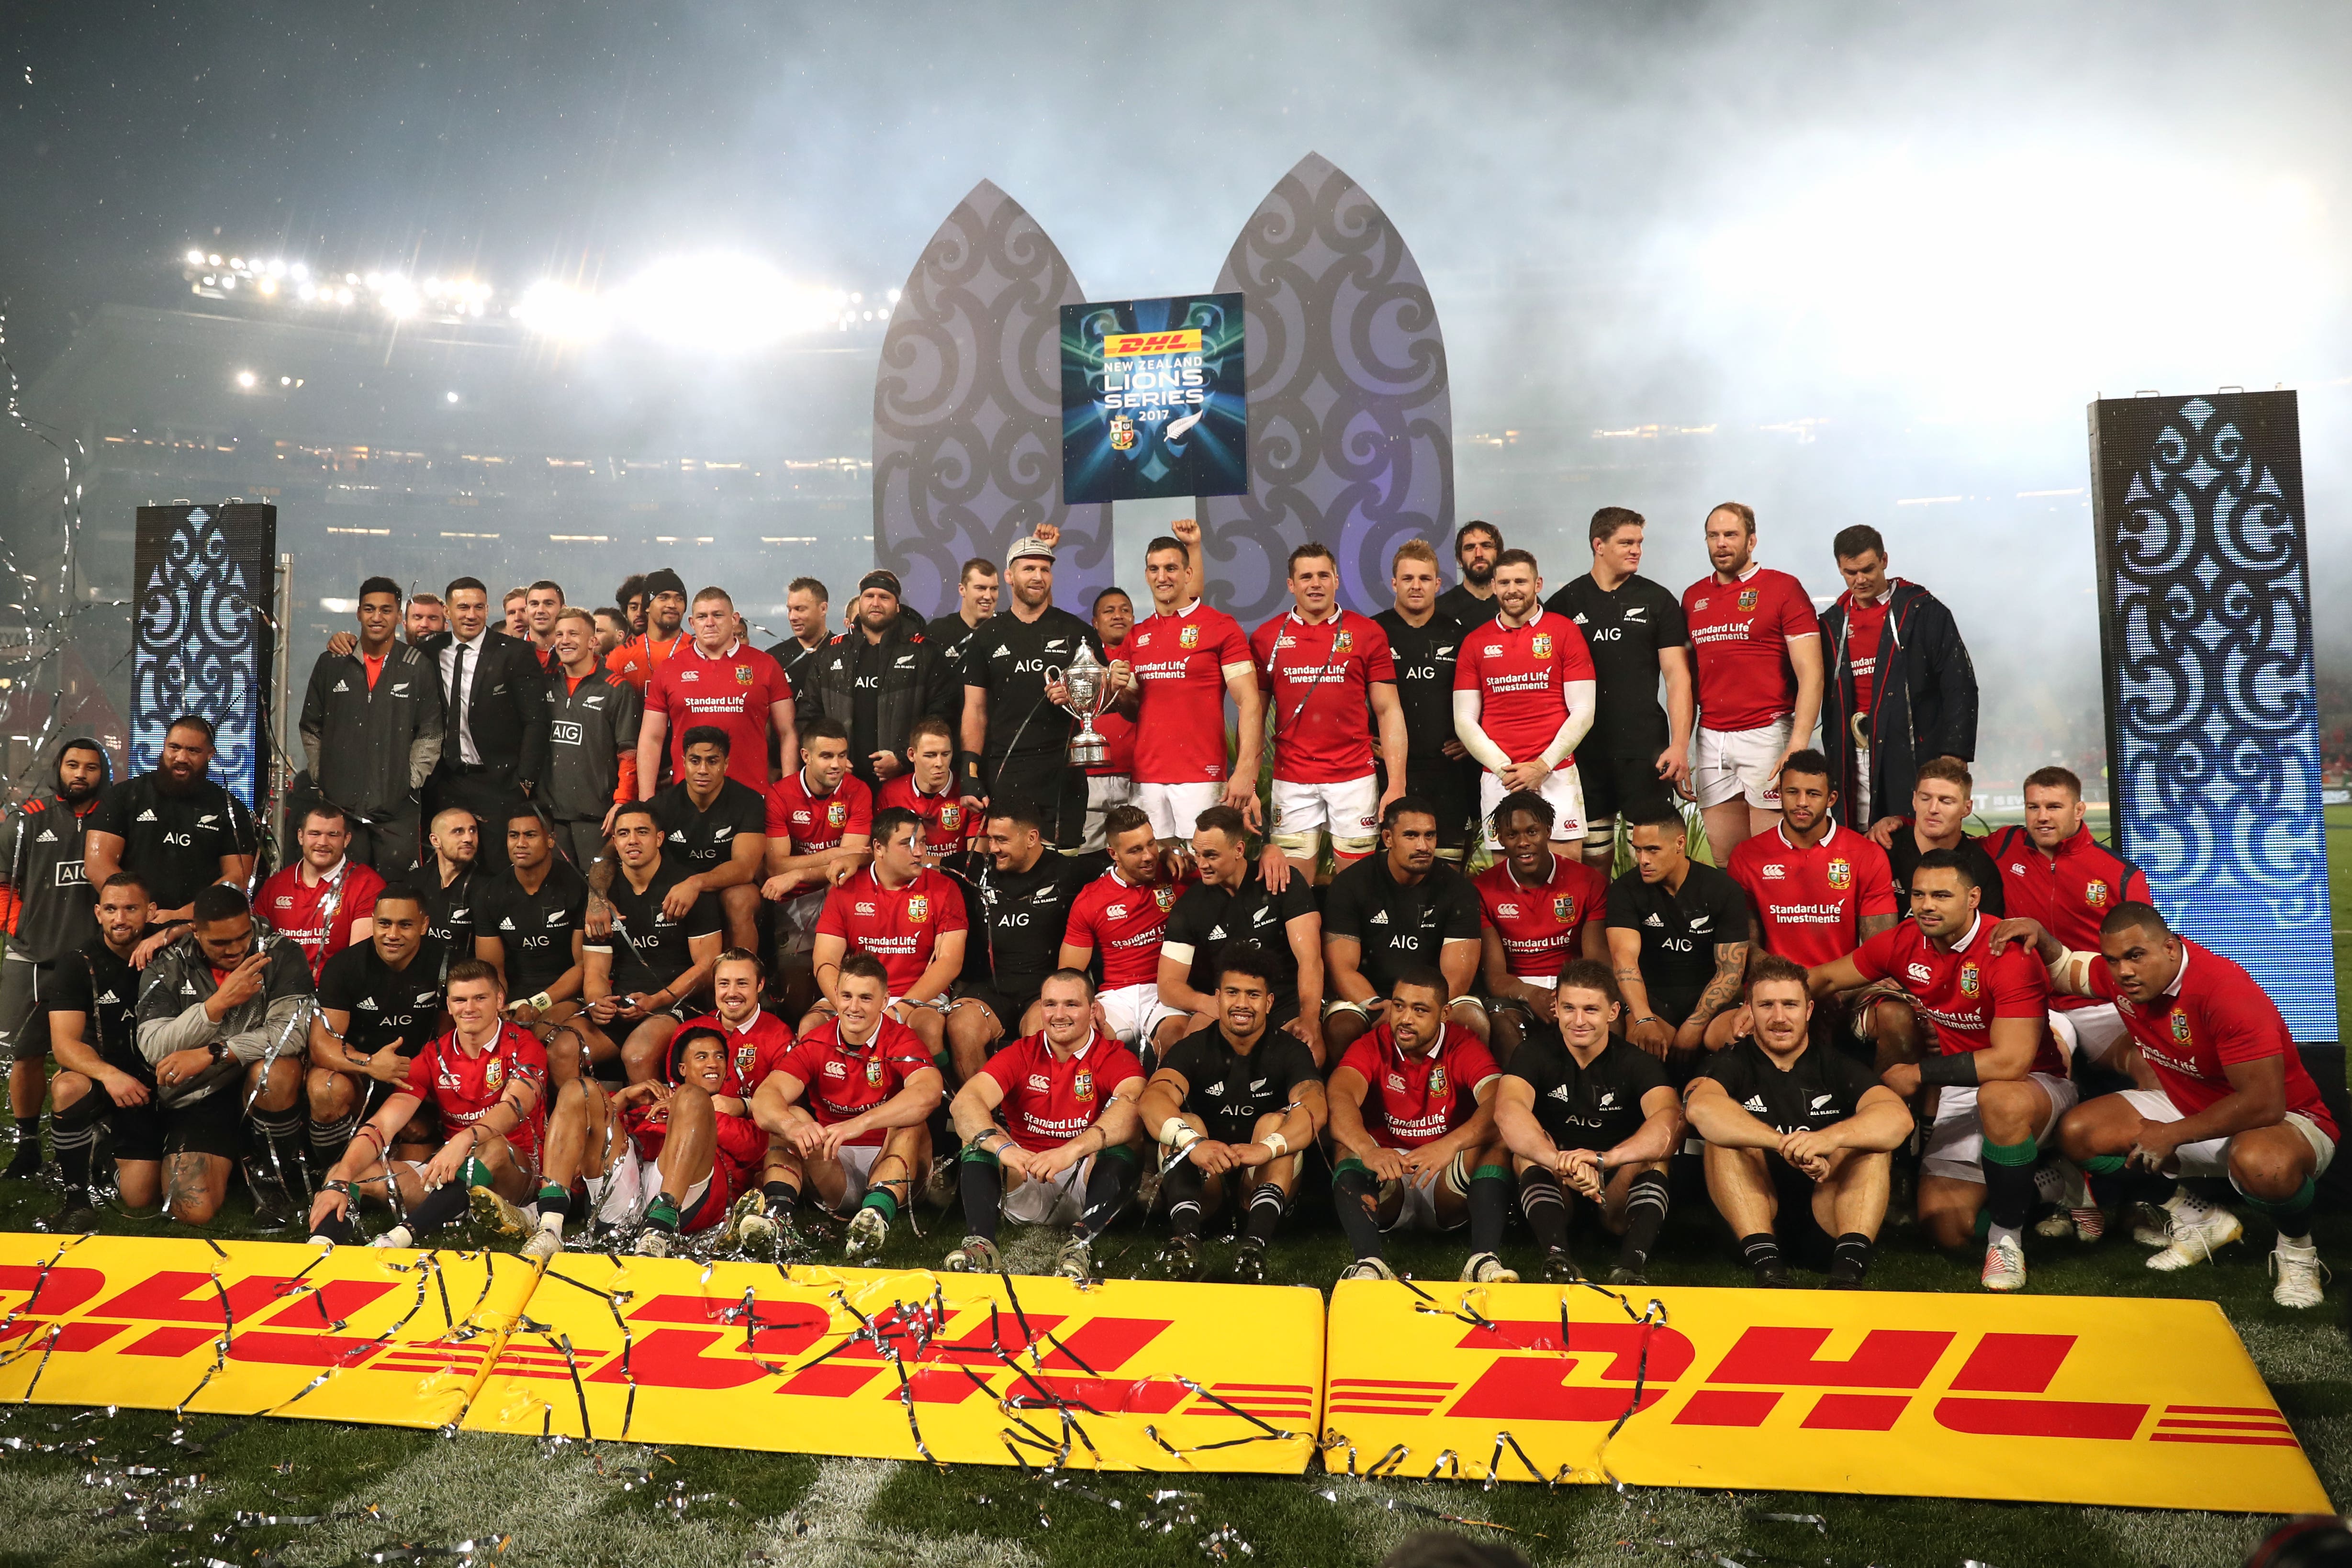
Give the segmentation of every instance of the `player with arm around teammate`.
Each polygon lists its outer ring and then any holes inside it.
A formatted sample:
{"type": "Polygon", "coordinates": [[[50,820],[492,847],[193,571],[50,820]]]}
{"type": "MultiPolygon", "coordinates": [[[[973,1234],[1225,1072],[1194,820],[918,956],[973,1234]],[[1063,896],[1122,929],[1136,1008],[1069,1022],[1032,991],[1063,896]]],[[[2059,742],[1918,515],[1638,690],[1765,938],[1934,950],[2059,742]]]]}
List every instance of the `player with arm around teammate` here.
{"type": "Polygon", "coordinates": [[[1646,1284],[1645,1268],[1668,1209],[1667,1161],[1682,1143],[1685,1122],[1681,1101],[1659,1060],[1611,1033],[1622,1007],[1607,963],[1589,957],[1571,961],[1560,973],[1554,996],[1557,1034],[1536,1034],[1515,1055],[1495,1094],[1495,1123],[1517,1168],[1521,1208],[1545,1250],[1544,1278],[1553,1283],[1582,1279],[1569,1248],[1570,1194],[1592,1203],[1605,1228],[1624,1239],[1609,1283],[1626,1287],[1646,1284]]]}
{"type": "Polygon", "coordinates": [[[1160,1187],[1172,1234],[1157,1264],[1169,1278],[1195,1279],[1200,1269],[1200,1231],[1203,1217],[1248,1191],[1243,1237],[1232,1270],[1239,1283],[1263,1283],[1265,1250],[1296,1188],[1299,1160],[1326,1123],[1324,1088],[1312,1054],[1303,1041],[1268,1025],[1275,1003],[1270,966],[1253,943],[1234,943],[1218,964],[1215,1024],[1187,1036],[1172,1047],[1142,1092],[1139,1110],[1145,1130],[1164,1152],[1160,1187]]]}

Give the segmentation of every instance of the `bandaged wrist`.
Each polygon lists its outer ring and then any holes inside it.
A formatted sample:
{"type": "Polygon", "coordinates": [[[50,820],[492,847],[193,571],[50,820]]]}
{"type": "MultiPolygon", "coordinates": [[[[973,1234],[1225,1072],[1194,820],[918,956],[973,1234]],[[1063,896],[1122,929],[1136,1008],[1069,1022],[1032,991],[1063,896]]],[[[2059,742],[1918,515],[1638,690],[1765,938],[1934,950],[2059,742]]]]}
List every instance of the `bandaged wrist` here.
{"type": "Polygon", "coordinates": [[[1171,1116],[1164,1121],[1157,1133],[1157,1141],[1164,1146],[1174,1147],[1184,1133],[1189,1130],[1180,1116],[1171,1116]]]}
{"type": "Polygon", "coordinates": [[[551,995],[544,990],[529,998],[529,1004],[535,1011],[543,1012],[549,1010],[553,1005],[551,995]]]}
{"type": "Polygon", "coordinates": [[[1941,1087],[1976,1087],[1979,1082],[1979,1065],[1976,1053],[1972,1051],[1936,1057],[1921,1064],[1920,1079],[1923,1086],[1941,1087]]]}
{"type": "Polygon", "coordinates": [[[1276,1157],[1280,1158],[1287,1152],[1288,1147],[1286,1140],[1278,1132],[1272,1132],[1258,1140],[1276,1157]]]}

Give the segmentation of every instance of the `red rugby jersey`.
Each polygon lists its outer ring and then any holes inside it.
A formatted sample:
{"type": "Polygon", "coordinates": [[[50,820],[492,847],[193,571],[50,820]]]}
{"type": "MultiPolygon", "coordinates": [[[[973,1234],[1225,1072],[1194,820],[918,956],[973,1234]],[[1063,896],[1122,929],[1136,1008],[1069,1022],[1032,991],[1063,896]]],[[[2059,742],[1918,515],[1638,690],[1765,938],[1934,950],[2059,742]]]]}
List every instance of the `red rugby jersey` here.
{"type": "Polygon", "coordinates": [[[471,1054],[459,1043],[454,1029],[431,1042],[414,1058],[404,1089],[436,1106],[446,1137],[473,1124],[499,1102],[509,1086],[517,1080],[530,1082],[540,1091],[530,1114],[507,1135],[509,1142],[535,1160],[544,1140],[547,1059],[543,1045],[525,1028],[505,1021],[481,1054],[471,1054]]]}
{"type": "Polygon", "coordinates": [[[1066,942],[1093,949],[1103,969],[1102,989],[1112,990],[1157,982],[1159,956],[1170,912],[1183,888],[1168,881],[1147,887],[1129,882],[1114,868],[1087,885],[1071,902],[1064,939],[1066,942]]]}
{"type": "Polygon", "coordinates": [[[797,769],[766,787],[766,831],[770,838],[789,837],[793,855],[812,854],[838,847],[845,833],[870,835],[874,807],[872,791],[853,773],[845,774],[840,785],[829,795],[812,795],[807,786],[804,769],[797,769]]]}
{"type": "Polygon", "coordinates": [[[934,853],[952,853],[963,848],[967,841],[976,837],[978,825],[963,805],[951,773],[942,795],[925,795],[917,787],[911,773],[900,773],[885,782],[876,805],[877,809],[902,808],[913,812],[922,819],[925,846],[934,853]]]}
{"type": "Polygon", "coordinates": [[[1722,583],[1711,573],[1685,590],[1682,599],[1695,652],[1696,692],[1702,727],[1720,732],[1760,729],[1793,713],[1796,686],[1788,651],[1790,642],[1819,635],[1818,619],[1801,583],[1790,574],[1753,563],[1734,584],[1722,583]]]}
{"type": "Polygon", "coordinates": [[[816,934],[844,938],[849,951],[867,952],[880,961],[887,973],[890,995],[898,995],[917,983],[929,963],[940,934],[968,929],[967,910],[958,887],[942,873],[926,867],[906,884],[895,889],[883,887],[870,864],[828,892],[815,928],[816,934]]]}
{"type": "Polygon", "coordinates": [[[748,1101],[770,1073],[781,1066],[794,1039],[790,1026],[781,1018],[763,1008],[757,1008],[740,1027],[732,1027],[715,1014],[689,1020],[682,1028],[707,1027],[720,1030],[728,1041],[728,1064],[720,1095],[748,1101]]]}
{"type": "Polygon", "coordinates": [[[375,900],[385,886],[383,878],[370,867],[346,858],[337,871],[309,887],[303,884],[301,864],[286,867],[265,880],[256,896],[254,910],[272,929],[302,947],[315,981],[327,959],[352,944],[353,921],[372,919],[375,900]]]}
{"type": "MultiPolygon", "coordinates": [[[[1846,639],[1848,664],[1854,687],[1854,711],[1865,714],[1871,712],[1878,656],[1889,608],[1886,595],[1866,609],[1855,605],[1850,593],[1841,598],[1847,616],[1848,633],[1846,639]]],[[[1890,590],[1896,580],[1890,579],[1890,590]]]]}
{"type": "MultiPolygon", "coordinates": [[[[2096,952],[2099,949],[2099,929],[2106,914],[2122,901],[2155,902],[2146,878],[2137,867],[2099,842],[2084,826],[2061,843],[2053,854],[2042,852],[2021,825],[1997,829],[1981,842],[2001,876],[2005,914],[2035,919],[2063,945],[2077,952],[2096,952]]],[[[2052,1005],[2061,1012],[2097,1005],[2092,997],[2053,996],[2052,1005]]]]}
{"type": "MultiPolygon", "coordinates": [[[[694,1213],[702,1222],[687,1228],[707,1228],[711,1215],[722,1215],[734,1196],[750,1184],[748,1179],[763,1165],[770,1139],[751,1117],[719,1112],[714,1115],[716,1153],[711,1186],[719,1194],[715,1205],[708,1196],[694,1213]]],[[[642,1100],[624,1108],[619,1120],[642,1160],[658,1161],[667,1131],[667,1106],[642,1100]]]]}
{"type": "MultiPolygon", "coordinates": [[[[1518,627],[1505,627],[1497,618],[1465,633],[1455,668],[1454,689],[1481,692],[1480,727],[1514,763],[1536,759],[1552,745],[1568,716],[1567,684],[1596,679],[1588,645],[1575,623],[1553,611],[1543,610],[1518,627]]],[[[1562,761],[1560,767],[1573,766],[1572,756],[1562,761]]]]}
{"type": "Polygon", "coordinates": [[[1055,1058],[1042,1031],[1018,1039],[993,1055],[981,1070],[996,1083],[1003,1096],[998,1114],[1015,1143],[1033,1152],[1058,1147],[1094,1123],[1119,1085],[1144,1078],[1140,1061],[1114,1037],[1095,1031],[1066,1061],[1055,1058]]]}
{"type": "Polygon", "coordinates": [[[1861,943],[1858,922],[1864,918],[1900,913],[1885,851],[1864,836],[1833,824],[1819,842],[1808,848],[1790,843],[1784,827],[1744,840],[1731,854],[1727,872],[1748,895],[1762,931],[1766,950],[1810,967],[1826,963],[1854,951],[1861,943]]]}
{"type": "Polygon", "coordinates": [[[1162,784],[1221,781],[1226,776],[1225,668],[1253,666],[1249,642],[1237,623],[1225,613],[1199,602],[1176,615],[1156,614],[1136,624],[1123,647],[1139,688],[1133,773],[1137,782],[1162,784]]]}
{"type": "Polygon", "coordinates": [[[1573,856],[1553,855],[1551,878],[1538,886],[1520,883],[1508,858],[1498,860],[1474,880],[1487,921],[1500,935],[1508,973],[1520,979],[1556,979],[1567,963],[1580,955],[1582,932],[1588,922],[1605,920],[1608,879],[1603,872],[1573,856]]]}
{"type": "Polygon", "coordinates": [[[705,655],[690,637],[683,638],[669,658],[656,666],[645,684],[645,713],[664,715],[667,728],[670,777],[683,777],[684,735],[688,729],[707,724],[721,728],[730,736],[727,775],[756,791],[768,788],[768,741],[772,703],[792,701],[791,683],[772,656],[738,641],[717,657],[705,655]]]}
{"type": "Polygon", "coordinates": [[[2024,944],[2013,944],[1996,956],[1990,952],[1990,937],[1995,922],[1979,915],[1948,952],[1935,946],[1908,918],[1864,942],[1853,958],[1866,981],[1893,977],[1911,998],[1916,1011],[1934,1024],[1940,1054],[1954,1055],[1987,1048],[1995,1018],[2032,1018],[2042,1028],[2042,1039],[2030,1070],[2065,1077],[2066,1066],[2046,1025],[2049,995],[2046,970],[2024,944]]]}
{"type": "MultiPolygon", "coordinates": [[[[839,1019],[829,1019],[794,1044],[781,1068],[805,1085],[800,1102],[821,1125],[838,1125],[896,1096],[914,1074],[937,1065],[911,1029],[885,1016],[874,1037],[862,1046],[850,1046],[841,1039],[839,1019]]],[[[885,1131],[877,1129],[851,1142],[860,1146],[878,1146],[886,1138],[885,1131]]]]}
{"type": "Polygon", "coordinates": [[[1371,684],[1397,682],[1393,656],[1386,633],[1377,623],[1352,611],[1340,610],[1318,624],[1308,624],[1293,612],[1265,622],[1251,637],[1250,645],[1260,688],[1273,710],[1275,778],[1289,783],[1324,784],[1357,780],[1373,773],[1373,742],[1366,722],[1371,684]]]}
{"type": "Polygon", "coordinates": [[[2338,1131],[2274,1003],[2240,964],[2183,937],[2183,963],[2168,993],[2157,1004],[2143,1007],[2123,996],[2104,957],[2093,956],[2086,973],[2095,999],[2112,1002],[2171,1101],[2186,1117],[2200,1113],[2233,1092],[2225,1071],[2227,1065],[2278,1057],[2284,1058],[2285,1108],[2308,1117],[2333,1139],[2338,1131]]]}
{"type": "Polygon", "coordinates": [[[1383,1147],[1412,1148],[1436,1141],[1465,1121],[1476,1111],[1476,1092],[1500,1071],[1488,1050],[1468,1030],[1448,1022],[1435,1048],[1412,1058],[1397,1049],[1390,1025],[1383,1023],[1350,1046],[1339,1063],[1361,1074],[1369,1087],[1361,1110],[1366,1128],[1383,1147]]]}

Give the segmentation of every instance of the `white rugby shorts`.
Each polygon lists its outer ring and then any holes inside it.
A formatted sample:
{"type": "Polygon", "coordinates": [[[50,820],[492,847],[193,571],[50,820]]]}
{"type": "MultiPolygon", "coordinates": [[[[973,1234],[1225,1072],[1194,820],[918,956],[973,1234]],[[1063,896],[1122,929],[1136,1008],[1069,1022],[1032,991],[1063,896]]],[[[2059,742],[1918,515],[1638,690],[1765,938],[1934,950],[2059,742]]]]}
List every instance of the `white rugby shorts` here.
{"type": "Polygon", "coordinates": [[[1361,857],[1377,843],[1380,787],[1376,775],[1368,774],[1359,779],[1313,784],[1275,779],[1271,791],[1271,839],[1286,852],[1305,856],[1318,849],[1318,835],[1328,833],[1336,854],[1361,857]]]}
{"type": "MultiPolygon", "coordinates": [[[[1580,774],[1572,759],[1545,776],[1538,793],[1552,806],[1556,816],[1549,836],[1553,842],[1581,841],[1587,829],[1580,774]]],[[[1487,849],[1499,850],[1494,818],[1499,804],[1510,792],[1493,772],[1482,772],[1480,781],[1480,815],[1487,849]]]]}
{"type": "Polygon", "coordinates": [[[1200,814],[1223,802],[1225,785],[1222,781],[1201,781],[1169,784],[1138,783],[1132,803],[1141,808],[1150,818],[1155,837],[1161,840],[1177,840],[1189,846],[1200,814]]]}
{"type": "MultiPolygon", "coordinates": [[[[1978,1110],[1979,1088],[1973,1086],[1945,1086],[1939,1089],[1936,1116],[1923,1148],[1921,1169],[1924,1173],[1982,1185],[1982,1134],[1978,1110]]],[[[2080,1093],[2069,1079],[2042,1072],[2029,1075],[2049,1095],[2052,1110],[2043,1126],[2036,1131],[2036,1143],[2046,1143],[2061,1117],[2076,1103],[2080,1093]]]]}
{"type": "MultiPolygon", "coordinates": [[[[2221,1137],[2179,1146],[2176,1151],[2179,1177],[2228,1179],[2230,1137],[2221,1137]]],[[[2184,1114],[2162,1090],[2133,1089],[2122,1090],[2123,1097],[2147,1121],[2167,1123],[2184,1120],[2184,1114]]],[[[2324,1175],[2331,1165],[2336,1144],[2305,1114],[2289,1110],[2284,1120],[2308,1142],[2317,1158],[2313,1179],[2324,1175]]]]}
{"type": "Polygon", "coordinates": [[[1785,716],[1772,724],[1751,730],[1726,731],[1698,728],[1692,778],[1698,805],[1704,808],[1730,802],[1744,795],[1748,805],[1759,810],[1780,810],[1776,765],[1790,742],[1793,716],[1785,716]]]}

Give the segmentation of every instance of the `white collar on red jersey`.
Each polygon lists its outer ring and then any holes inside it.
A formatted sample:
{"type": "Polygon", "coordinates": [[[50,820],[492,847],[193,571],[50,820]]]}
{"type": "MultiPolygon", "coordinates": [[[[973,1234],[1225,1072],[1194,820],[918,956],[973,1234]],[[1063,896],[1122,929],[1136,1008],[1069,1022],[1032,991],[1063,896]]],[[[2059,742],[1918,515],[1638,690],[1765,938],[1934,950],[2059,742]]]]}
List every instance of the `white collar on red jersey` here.
{"type": "Polygon", "coordinates": [[[303,886],[331,885],[341,878],[348,868],[350,863],[347,856],[327,870],[319,874],[316,884],[304,879],[310,869],[307,859],[298,862],[298,879],[302,879],[303,886]]]}
{"type": "Polygon", "coordinates": [[[1554,864],[1551,877],[1537,883],[1526,883],[1517,878],[1515,865],[1507,856],[1503,861],[1507,879],[1514,887],[1523,889],[1542,889],[1549,886],[1550,881],[1558,876],[1559,860],[1563,858],[1555,853],[1550,856],[1554,864]]]}
{"type": "Polygon", "coordinates": [[[1963,952],[1974,942],[1983,923],[1983,916],[1980,910],[1972,919],[1970,925],[1960,939],[1953,943],[1950,952],[1963,952]]]}
{"type": "MultiPolygon", "coordinates": [[[[1078,1047],[1073,1049],[1066,1060],[1075,1061],[1081,1060],[1087,1056],[1099,1037],[1099,1031],[1090,1028],[1086,1040],[1078,1047]]],[[[1052,1040],[1041,1031],[1038,1037],[1049,1056],[1055,1054],[1052,1040]]]]}
{"type": "MultiPolygon", "coordinates": [[[[1791,840],[1788,836],[1785,819],[1776,826],[1775,831],[1785,847],[1791,851],[1801,851],[1802,847],[1791,840]]],[[[1830,823],[1829,829],[1812,847],[1817,848],[1826,848],[1839,834],[1840,829],[1833,817],[1830,823]]]]}
{"type": "Polygon", "coordinates": [[[2177,998],[2181,991],[2191,954],[2188,942],[2184,940],[2181,945],[2181,960],[2173,980],[2165,989],[2162,994],[2177,998]]]}
{"type": "Polygon", "coordinates": [[[488,1039],[477,1050],[467,1046],[461,1031],[453,1025],[448,1039],[460,1054],[476,1058],[488,1055],[497,1048],[510,1026],[502,1018],[488,1039]]]}
{"type": "MultiPolygon", "coordinates": [[[[1752,560],[1747,568],[1736,574],[1732,582],[1745,582],[1751,578],[1763,569],[1760,562],[1752,560]]],[[[1711,571],[1710,577],[1720,585],[1732,585],[1721,580],[1719,572],[1711,571]]]]}
{"type": "MultiPolygon", "coordinates": [[[[804,795],[812,801],[829,799],[839,791],[841,784],[837,783],[834,789],[820,794],[811,786],[807,774],[806,764],[796,774],[804,795]]],[[[843,775],[844,782],[853,775],[845,772],[843,775]]]]}
{"type": "Polygon", "coordinates": [[[707,655],[702,653],[698,641],[689,637],[685,639],[688,646],[696,655],[709,662],[720,662],[733,659],[743,646],[741,639],[730,639],[728,647],[718,655],[707,655]]]}
{"type": "Polygon", "coordinates": [[[1336,598],[1329,614],[1321,621],[1310,622],[1299,614],[1295,603],[1292,608],[1285,612],[1284,620],[1287,623],[1306,626],[1329,626],[1336,627],[1341,625],[1349,612],[1345,607],[1337,603],[1336,598]]]}
{"type": "Polygon", "coordinates": [[[715,1010],[711,1017],[720,1026],[723,1032],[746,1036],[759,1024],[764,1010],[755,1005],[743,1024],[739,1026],[728,1024],[723,1016],[715,1010]]]}
{"type": "Polygon", "coordinates": [[[1107,869],[1106,874],[1120,887],[1143,889],[1147,884],[1131,881],[1125,877],[1115,863],[1107,869]]]}

